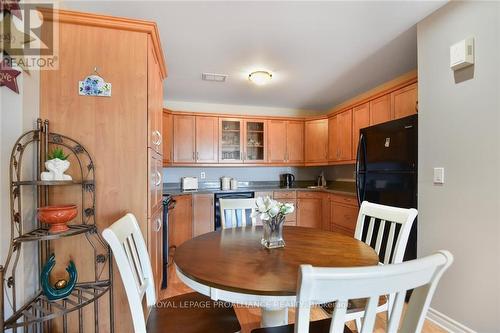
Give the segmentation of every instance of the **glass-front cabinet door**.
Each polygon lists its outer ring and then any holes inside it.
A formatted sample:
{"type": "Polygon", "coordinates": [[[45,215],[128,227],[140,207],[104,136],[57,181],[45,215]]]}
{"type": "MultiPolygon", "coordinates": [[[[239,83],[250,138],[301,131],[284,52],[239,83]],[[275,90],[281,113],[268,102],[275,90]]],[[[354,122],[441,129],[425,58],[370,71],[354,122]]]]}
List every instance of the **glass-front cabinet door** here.
{"type": "Polygon", "coordinates": [[[245,163],[261,163],[267,161],[267,151],[266,147],[267,133],[266,134],[267,126],[267,122],[264,120],[245,120],[244,123],[245,132],[244,145],[244,159],[245,163]]]}
{"type": "Polygon", "coordinates": [[[243,121],[239,119],[224,118],[220,118],[220,143],[219,148],[220,152],[219,161],[221,163],[243,163],[243,121]]]}

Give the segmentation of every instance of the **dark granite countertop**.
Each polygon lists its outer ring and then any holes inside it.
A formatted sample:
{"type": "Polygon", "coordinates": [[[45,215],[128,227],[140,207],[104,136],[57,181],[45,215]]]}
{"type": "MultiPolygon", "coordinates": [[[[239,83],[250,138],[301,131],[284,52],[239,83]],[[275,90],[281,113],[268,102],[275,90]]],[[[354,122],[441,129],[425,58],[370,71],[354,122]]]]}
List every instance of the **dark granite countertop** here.
{"type": "Polygon", "coordinates": [[[281,187],[279,182],[264,181],[246,182],[239,182],[238,189],[232,190],[220,190],[220,183],[216,181],[217,182],[207,182],[199,183],[199,189],[195,191],[182,191],[180,187],[180,183],[164,183],[164,187],[163,191],[164,195],[189,195],[195,193],[201,194],[220,193],[229,193],[251,191],[251,192],[282,191],[289,191],[293,190],[298,191],[314,191],[345,195],[356,196],[355,187],[355,183],[347,181],[328,181],[326,188],[311,188],[307,186],[314,186],[314,182],[298,181],[293,187],[287,188],[281,187]]]}

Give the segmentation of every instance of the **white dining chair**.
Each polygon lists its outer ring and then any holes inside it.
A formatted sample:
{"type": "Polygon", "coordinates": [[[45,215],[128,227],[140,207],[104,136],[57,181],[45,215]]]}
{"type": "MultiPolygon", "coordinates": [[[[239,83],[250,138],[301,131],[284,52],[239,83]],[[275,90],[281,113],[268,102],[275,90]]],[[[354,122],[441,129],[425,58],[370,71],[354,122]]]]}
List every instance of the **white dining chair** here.
{"type": "Polygon", "coordinates": [[[170,333],[184,332],[182,333],[223,332],[232,333],[240,331],[240,326],[233,308],[227,304],[213,301],[209,298],[198,293],[183,294],[163,300],[157,303],[154,287],[153,274],[150,260],[146,245],[136,219],[133,214],[127,214],[104,230],[102,234],[112,250],[126,292],[135,333],[170,333]],[[146,314],[143,310],[143,302],[145,296],[145,302],[146,314]]]}
{"type": "MultiPolygon", "coordinates": [[[[402,263],[412,226],[418,213],[416,209],[407,209],[377,204],[364,201],[361,206],[358,216],[354,237],[359,240],[364,242],[373,247],[379,256],[381,265],[389,264],[402,263]]],[[[362,320],[367,299],[357,299],[350,302],[348,307],[347,314],[348,320],[355,320],[358,331],[362,326],[362,320]]],[[[377,308],[377,312],[390,311],[394,299],[394,295],[388,295],[380,298],[377,308]]],[[[330,314],[332,313],[334,304],[325,304],[321,307],[330,314]]]]}
{"type": "Polygon", "coordinates": [[[310,265],[300,265],[297,295],[297,308],[295,318],[295,324],[271,328],[256,329],[251,333],[282,333],[286,332],[305,333],[311,332],[338,333],[352,332],[344,325],[347,320],[347,304],[351,299],[369,298],[365,309],[364,323],[360,333],[373,333],[377,314],[377,304],[380,296],[388,294],[396,295],[392,310],[388,320],[387,332],[417,333],[421,332],[430,303],[439,281],[443,274],[453,261],[453,255],[447,251],[440,251],[432,255],[423,258],[396,264],[363,267],[337,268],[314,267],[310,265]],[[335,302],[332,318],[310,322],[310,311],[312,306],[327,302],[335,302]],[[403,316],[406,293],[413,288],[413,292],[403,316]]]}
{"type": "Polygon", "coordinates": [[[246,226],[254,226],[256,223],[256,218],[250,217],[256,208],[256,199],[249,198],[247,199],[220,199],[220,207],[221,225],[223,229],[239,227],[246,226]]]}

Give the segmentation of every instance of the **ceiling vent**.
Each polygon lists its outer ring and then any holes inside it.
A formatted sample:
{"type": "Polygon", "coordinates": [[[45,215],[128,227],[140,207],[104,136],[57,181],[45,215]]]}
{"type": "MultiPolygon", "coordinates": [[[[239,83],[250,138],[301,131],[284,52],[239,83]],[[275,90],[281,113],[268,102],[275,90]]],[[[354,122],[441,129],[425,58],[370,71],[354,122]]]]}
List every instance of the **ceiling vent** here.
{"type": "Polygon", "coordinates": [[[228,75],[223,74],[207,73],[202,73],[202,80],[207,81],[221,82],[225,82],[228,76],[228,75]]]}

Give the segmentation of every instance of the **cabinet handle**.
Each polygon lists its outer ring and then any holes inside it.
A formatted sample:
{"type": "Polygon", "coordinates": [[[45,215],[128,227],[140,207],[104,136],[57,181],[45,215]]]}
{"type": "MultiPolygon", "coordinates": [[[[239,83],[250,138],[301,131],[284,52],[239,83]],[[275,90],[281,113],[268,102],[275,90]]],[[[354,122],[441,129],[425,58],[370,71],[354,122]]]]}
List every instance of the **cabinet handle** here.
{"type": "Polygon", "coordinates": [[[418,99],[415,104],[415,110],[417,114],[418,112],[418,99]]]}
{"type": "Polygon", "coordinates": [[[199,152],[196,152],[196,160],[199,160],[199,152]]]}
{"type": "Polygon", "coordinates": [[[195,152],[193,150],[192,155],[192,159],[195,160],[196,160],[195,152]]]}
{"type": "Polygon", "coordinates": [[[162,137],[160,132],[158,130],[154,130],[156,131],[153,131],[153,138],[152,143],[157,146],[159,146],[160,145],[162,141],[162,137]],[[156,140],[154,139],[156,136],[156,140]]]}
{"type": "Polygon", "coordinates": [[[162,180],[162,176],[160,172],[158,171],[156,171],[156,177],[157,179],[155,183],[155,186],[159,186],[161,184],[162,180]]]}
{"type": "Polygon", "coordinates": [[[160,231],[162,226],[162,222],[160,218],[157,218],[155,224],[156,224],[155,229],[156,232],[159,232],[160,231]]]}

